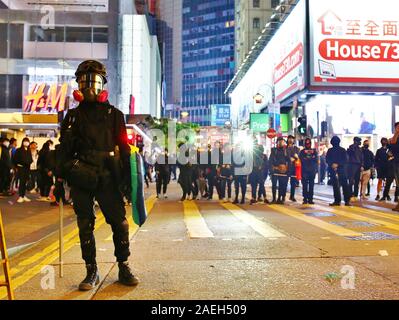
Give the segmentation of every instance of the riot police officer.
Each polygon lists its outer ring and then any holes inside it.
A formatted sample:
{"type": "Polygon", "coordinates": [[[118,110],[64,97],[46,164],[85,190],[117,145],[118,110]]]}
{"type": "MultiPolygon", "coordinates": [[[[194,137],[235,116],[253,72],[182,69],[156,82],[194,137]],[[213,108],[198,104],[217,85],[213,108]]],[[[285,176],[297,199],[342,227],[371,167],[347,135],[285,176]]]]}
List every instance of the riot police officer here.
{"type": "Polygon", "coordinates": [[[96,250],[94,234],[95,220],[95,213],[93,209],[94,199],[98,202],[107,222],[112,228],[115,253],[119,267],[119,282],[125,285],[133,286],[138,284],[138,279],[133,275],[127,262],[130,254],[129,245],[129,226],[124,205],[122,189],[129,193],[130,180],[130,148],[127,142],[127,136],[125,122],[123,113],[110,104],[108,100],[108,92],[103,88],[107,81],[105,65],[97,61],[89,60],[80,63],[75,75],[80,89],[74,92],[74,98],[80,102],[77,108],[69,111],[61,125],[60,152],[60,160],[57,164],[57,175],[68,180],[71,187],[71,194],[77,219],[82,253],[82,257],[86,264],[87,276],[79,285],[79,290],[84,291],[93,289],[99,282],[99,275],[96,260],[96,250]]]}

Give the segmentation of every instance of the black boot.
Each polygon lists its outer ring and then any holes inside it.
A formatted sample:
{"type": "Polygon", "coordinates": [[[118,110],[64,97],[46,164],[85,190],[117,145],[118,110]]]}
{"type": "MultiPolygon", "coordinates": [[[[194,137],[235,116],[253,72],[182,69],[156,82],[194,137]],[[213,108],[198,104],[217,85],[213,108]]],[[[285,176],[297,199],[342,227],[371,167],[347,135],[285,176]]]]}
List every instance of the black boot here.
{"type": "Polygon", "coordinates": [[[119,282],[124,285],[129,286],[136,286],[139,282],[137,278],[133,275],[129,266],[128,262],[121,262],[118,264],[119,268],[119,282]]]}
{"type": "Polygon", "coordinates": [[[86,278],[80,283],[79,288],[80,291],[89,291],[93,289],[99,284],[100,280],[97,265],[95,264],[88,264],[86,265],[87,273],[86,278]]]}

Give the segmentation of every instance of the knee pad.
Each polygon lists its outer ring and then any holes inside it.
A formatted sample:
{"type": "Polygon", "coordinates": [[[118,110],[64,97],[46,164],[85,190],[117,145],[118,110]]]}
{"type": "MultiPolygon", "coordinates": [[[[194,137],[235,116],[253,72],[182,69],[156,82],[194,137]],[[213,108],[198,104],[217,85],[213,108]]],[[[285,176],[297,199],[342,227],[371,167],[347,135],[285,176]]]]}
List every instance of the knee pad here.
{"type": "Polygon", "coordinates": [[[120,223],[113,223],[111,226],[112,229],[114,233],[118,233],[122,234],[130,232],[129,231],[129,224],[127,220],[125,218],[124,220],[119,222],[120,223]]]}
{"type": "Polygon", "coordinates": [[[79,231],[82,233],[90,233],[94,231],[95,220],[94,219],[82,218],[78,218],[77,220],[79,231]]]}

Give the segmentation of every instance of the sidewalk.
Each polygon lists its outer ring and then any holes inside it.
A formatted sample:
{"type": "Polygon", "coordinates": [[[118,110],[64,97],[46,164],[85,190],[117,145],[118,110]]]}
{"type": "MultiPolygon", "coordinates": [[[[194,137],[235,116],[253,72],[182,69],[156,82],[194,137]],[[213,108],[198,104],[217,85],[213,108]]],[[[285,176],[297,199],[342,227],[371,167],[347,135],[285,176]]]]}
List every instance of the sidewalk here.
{"type": "MultiPolygon", "coordinates": [[[[19,250],[39,241],[48,236],[52,233],[58,231],[59,221],[59,208],[50,206],[50,202],[41,202],[37,201],[38,195],[29,194],[27,195],[33,202],[18,204],[16,201],[18,196],[6,197],[0,197],[0,208],[5,228],[6,242],[8,249],[11,255],[15,254],[19,250]]],[[[64,225],[67,226],[75,222],[75,216],[71,206],[64,206],[64,225]]]]}

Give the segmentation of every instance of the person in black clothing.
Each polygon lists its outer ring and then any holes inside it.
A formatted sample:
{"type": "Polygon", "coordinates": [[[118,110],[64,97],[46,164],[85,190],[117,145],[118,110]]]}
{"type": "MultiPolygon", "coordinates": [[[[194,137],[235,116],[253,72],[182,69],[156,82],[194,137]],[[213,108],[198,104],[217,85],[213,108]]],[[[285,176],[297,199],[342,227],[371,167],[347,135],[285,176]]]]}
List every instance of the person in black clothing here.
{"type": "Polygon", "coordinates": [[[206,173],[208,184],[208,201],[213,199],[214,188],[216,188],[217,193],[220,201],[221,197],[222,199],[220,184],[220,171],[219,167],[221,158],[221,150],[217,143],[213,149],[211,146],[208,146],[208,164],[206,173]]]}
{"type": "Polygon", "coordinates": [[[326,176],[327,168],[326,157],[326,153],[327,152],[323,151],[320,156],[320,185],[324,185],[324,183],[326,176]]]}
{"type": "Polygon", "coordinates": [[[56,145],[54,150],[50,150],[47,156],[46,163],[46,167],[45,169],[49,177],[54,177],[54,185],[55,187],[53,192],[55,200],[51,202],[51,206],[58,206],[62,199],[63,204],[70,204],[70,202],[66,200],[65,194],[64,181],[59,175],[57,171],[57,160],[60,156],[60,145],[56,145]]]}
{"type": "Polygon", "coordinates": [[[178,165],[180,173],[179,175],[178,182],[180,185],[182,189],[183,194],[181,199],[179,200],[182,201],[189,200],[192,190],[191,185],[192,187],[192,164],[190,163],[184,164],[184,165],[179,163],[178,165]]]}
{"type": "Polygon", "coordinates": [[[9,148],[10,144],[8,139],[6,138],[0,140],[0,194],[4,195],[5,196],[9,196],[9,187],[11,179],[11,171],[13,168],[11,160],[10,152],[9,148]]]}
{"type": "Polygon", "coordinates": [[[262,170],[263,164],[263,156],[264,150],[263,146],[258,144],[256,140],[254,143],[255,144],[253,150],[253,169],[250,175],[249,176],[249,181],[251,185],[251,204],[255,204],[257,201],[258,186],[260,190],[260,183],[262,182],[263,178],[262,170]]]}
{"type": "Polygon", "coordinates": [[[390,152],[392,155],[394,177],[397,189],[395,195],[395,202],[397,202],[397,204],[395,208],[393,208],[393,211],[395,211],[399,212],[399,200],[397,196],[398,192],[399,184],[399,123],[398,121],[395,125],[395,130],[394,135],[389,141],[389,146],[390,152]]]}
{"type": "Polygon", "coordinates": [[[363,165],[361,169],[361,199],[363,200],[367,199],[366,196],[368,185],[371,178],[372,173],[372,169],[374,166],[374,155],[369,149],[369,141],[365,140],[361,149],[363,154],[363,165]]]}
{"type": "Polygon", "coordinates": [[[13,162],[17,169],[17,173],[19,180],[19,197],[17,201],[19,203],[28,202],[32,201],[26,197],[27,182],[29,178],[30,170],[30,166],[33,161],[32,158],[31,152],[29,148],[30,144],[30,140],[28,138],[24,138],[21,147],[17,149],[13,158],[13,162]]]}
{"type": "Polygon", "coordinates": [[[361,145],[362,139],[358,137],[354,137],[354,143],[349,147],[347,151],[348,157],[348,175],[350,192],[351,192],[352,201],[356,201],[359,195],[359,188],[360,180],[362,169],[364,165],[364,160],[363,153],[360,147],[361,145]]]}
{"type": "Polygon", "coordinates": [[[351,193],[348,184],[346,169],[348,162],[348,156],[347,152],[344,148],[340,147],[341,140],[336,136],[331,139],[332,148],[328,150],[326,157],[326,161],[327,163],[331,181],[333,186],[334,194],[334,202],[329,205],[332,206],[340,206],[342,200],[340,188],[344,189],[343,190],[345,205],[350,207],[350,199],[351,193]]]}
{"type": "Polygon", "coordinates": [[[270,163],[272,179],[272,190],[273,198],[272,203],[283,204],[285,203],[289,176],[289,166],[291,162],[291,158],[289,155],[287,148],[285,144],[285,140],[280,136],[277,140],[277,147],[272,149],[270,157],[270,163]],[[278,200],[277,197],[277,189],[278,191],[278,200]]]}
{"type": "Polygon", "coordinates": [[[313,199],[314,193],[314,186],[316,174],[318,170],[318,157],[317,150],[312,147],[312,141],[308,137],[305,141],[305,148],[300,152],[299,157],[301,161],[302,165],[302,173],[303,195],[303,204],[307,204],[314,205],[313,199]]]}
{"type": "Polygon", "coordinates": [[[387,138],[382,138],[381,143],[382,147],[377,150],[375,158],[375,167],[377,171],[377,176],[378,180],[376,201],[391,201],[391,197],[389,196],[389,192],[394,179],[394,175],[393,173],[394,169],[393,162],[393,156],[391,152],[388,147],[389,146],[389,142],[387,138]],[[385,186],[382,198],[380,197],[383,187],[385,181],[385,186]]]}
{"type": "Polygon", "coordinates": [[[295,145],[295,137],[291,135],[289,135],[287,141],[287,147],[286,147],[289,158],[290,158],[290,162],[288,168],[288,176],[290,180],[290,201],[295,202],[297,201],[295,197],[296,188],[298,187],[298,180],[296,174],[296,172],[295,163],[299,156],[300,149],[295,145]]]}
{"type": "Polygon", "coordinates": [[[46,170],[47,164],[48,155],[54,143],[50,140],[48,140],[43,146],[39,153],[38,163],[37,163],[40,176],[40,187],[39,185],[40,192],[40,196],[39,201],[44,201],[48,200],[51,188],[53,184],[53,177],[48,175],[48,171],[46,170]]]}
{"type": "Polygon", "coordinates": [[[262,168],[260,174],[259,185],[258,198],[258,202],[259,202],[263,201],[266,205],[270,203],[268,199],[267,200],[266,189],[265,184],[269,174],[269,160],[267,155],[263,153],[262,160],[262,168]]]}
{"type": "Polygon", "coordinates": [[[232,191],[233,173],[232,166],[229,164],[223,164],[220,169],[221,187],[221,196],[222,200],[224,200],[228,202],[231,202],[232,198],[232,191]],[[227,189],[227,198],[226,195],[226,187],[227,189]]]}
{"type": "Polygon", "coordinates": [[[94,199],[97,201],[107,222],[112,227],[115,253],[119,269],[118,279],[121,284],[129,286],[134,286],[138,284],[138,279],[132,274],[128,262],[130,251],[129,224],[126,218],[125,204],[123,198],[122,189],[127,195],[131,193],[131,181],[130,158],[131,150],[129,145],[124,116],[122,112],[110,104],[107,98],[108,94],[103,87],[107,83],[106,68],[102,63],[92,60],[81,62],[75,74],[80,90],[74,92],[74,98],[80,102],[77,108],[69,110],[61,126],[60,151],[60,156],[57,160],[57,173],[61,179],[65,178],[70,186],[74,210],[77,216],[82,257],[86,264],[87,276],[79,285],[79,290],[84,291],[93,289],[100,281],[96,258],[96,248],[94,234],[95,222],[94,199]]]}
{"type": "Polygon", "coordinates": [[[165,151],[162,155],[161,154],[158,158],[155,164],[156,180],[157,198],[160,198],[161,194],[161,190],[163,195],[164,199],[168,199],[167,192],[167,188],[170,181],[170,168],[168,162],[168,153],[167,155],[168,150],[166,148],[165,151]]]}
{"type": "Polygon", "coordinates": [[[238,145],[232,150],[232,171],[234,184],[235,194],[235,199],[233,203],[236,204],[240,203],[245,205],[245,199],[247,188],[247,184],[248,176],[246,171],[245,173],[245,155],[242,146],[238,145]],[[239,198],[240,188],[241,190],[241,200],[239,203],[239,198]]]}

